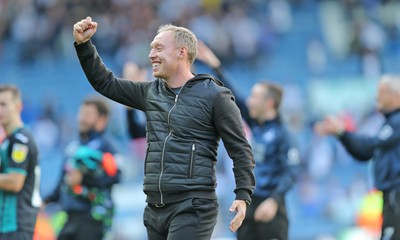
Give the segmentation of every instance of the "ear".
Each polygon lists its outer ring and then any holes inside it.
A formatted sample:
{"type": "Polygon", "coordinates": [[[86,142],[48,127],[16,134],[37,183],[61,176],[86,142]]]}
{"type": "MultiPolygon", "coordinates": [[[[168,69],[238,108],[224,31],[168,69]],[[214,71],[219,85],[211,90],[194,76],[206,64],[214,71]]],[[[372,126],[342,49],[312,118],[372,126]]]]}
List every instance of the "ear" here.
{"type": "Polygon", "coordinates": [[[266,106],[267,104],[269,109],[275,108],[275,102],[273,98],[272,97],[268,97],[266,102],[266,106]]]}
{"type": "Polygon", "coordinates": [[[101,116],[100,116],[95,124],[95,129],[98,131],[102,131],[107,127],[108,119],[107,117],[101,116]]]}
{"type": "Polygon", "coordinates": [[[23,108],[23,104],[22,101],[19,101],[17,104],[17,108],[19,112],[22,112],[23,108]]]}
{"type": "Polygon", "coordinates": [[[396,96],[395,98],[398,106],[400,107],[400,93],[396,93],[395,97],[396,96]]]}
{"type": "Polygon", "coordinates": [[[180,49],[179,47],[178,58],[178,59],[182,59],[186,56],[188,52],[188,48],[186,47],[181,47],[180,49]]]}

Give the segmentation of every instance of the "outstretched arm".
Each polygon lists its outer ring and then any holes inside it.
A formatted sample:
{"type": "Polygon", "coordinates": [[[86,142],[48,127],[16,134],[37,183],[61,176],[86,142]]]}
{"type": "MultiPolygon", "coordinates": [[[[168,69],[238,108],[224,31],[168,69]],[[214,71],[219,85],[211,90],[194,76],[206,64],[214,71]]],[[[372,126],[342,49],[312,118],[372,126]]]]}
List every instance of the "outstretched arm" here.
{"type": "Polygon", "coordinates": [[[115,101],[125,105],[145,111],[145,104],[147,96],[147,92],[152,82],[133,82],[115,77],[112,71],[106,67],[99,55],[95,47],[90,40],[96,31],[97,29],[97,23],[93,21],[89,16],[87,18],[80,21],[75,24],[73,30],[73,34],[75,41],[74,45],[83,70],[92,87],[101,94],[115,101]]]}
{"type": "Polygon", "coordinates": [[[371,159],[373,155],[373,151],[376,146],[380,144],[378,139],[376,139],[348,132],[346,132],[343,122],[339,117],[333,116],[328,116],[322,121],[317,123],[314,128],[316,132],[322,135],[332,135],[338,137],[338,138],[349,153],[354,157],[359,160],[364,161],[371,159]]]}

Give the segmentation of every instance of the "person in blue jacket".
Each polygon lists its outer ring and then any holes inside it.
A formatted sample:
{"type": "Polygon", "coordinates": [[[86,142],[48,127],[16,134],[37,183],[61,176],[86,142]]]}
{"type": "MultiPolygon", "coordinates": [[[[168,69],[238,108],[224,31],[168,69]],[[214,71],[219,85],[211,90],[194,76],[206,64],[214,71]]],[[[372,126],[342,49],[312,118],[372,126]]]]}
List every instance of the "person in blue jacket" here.
{"type": "Polygon", "coordinates": [[[117,165],[116,158],[116,151],[110,141],[105,134],[109,113],[108,105],[102,100],[98,98],[88,98],[81,104],[78,115],[79,139],[70,143],[66,149],[66,160],[62,170],[60,181],[54,192],[45,198],[45,203],[54,202],[59,202],[62,208],[67,214],[68,218],[58,237],[59,240],[70,239],[78,240],[97,239],[104,239],[108,236],[110,236],[114,206],[111,196],[112,186],[120,181],[121,173],[117,165]]]}
{"type": "Polygon", "coordinates": [[[379,81],[377,100],[377,109],[385,116],[385,121],[383,125],[376,136],[365,136],[357,133],[346,131],[343,123],[339,117],[333,116],[327,116],[323,121],[319,122],[315,125],[315,130],[322,135],[331,135],[336,136],[350,154],[359,161],[367,161],[371,159],[374,161],[374,175],[376,188],[383,192],[383,221],[381,237],[382,240],[394,240],[400,239],[400,156],[400,76],[390,75],[383,75],[379,81]]]}
{"type": "Polygon", "coordinates": [[[256,185],[252,199],[252,203],[249,207],[242,225],[237,232],[237,239],[243,240],[279,239],[282,240],[288,239],[288,231],[289,223],[286,210],[285,201],[285,196],[295,183],[297,175],[297,171],[300,161],[299,151],[294,145],[290,134],[279,114],[279,110],[283,96],[283,91],[280,86],[271,82],[261,81],[255,84],[252,89],[247,101],[241,97],[228,80],[223,73],[220,60],[216,56],[211,49],[201,42],[199,42],[199,53],[197,59],[208,65],[215,73],[218,79],[222,81],[226,87],[232,90],[236,98],[236,102],[241,112],[242,117],[249,126],[251,130],[252,137],[251,144],[256,164],[254,171],[256,178],[256,185]]]}

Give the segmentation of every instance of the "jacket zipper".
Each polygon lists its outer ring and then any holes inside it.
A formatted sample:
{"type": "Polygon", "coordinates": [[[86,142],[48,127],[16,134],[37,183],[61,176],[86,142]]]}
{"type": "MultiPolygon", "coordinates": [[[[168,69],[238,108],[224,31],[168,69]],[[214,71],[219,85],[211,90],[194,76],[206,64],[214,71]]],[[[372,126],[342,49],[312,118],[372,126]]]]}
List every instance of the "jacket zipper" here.
{"type": "Polygon", "coordinates": [[[187,177],[192,178],[193,171],[193,167],[194,155],[196,148],[195,144],[192,144],[192,148],[190,161],[189,168],[189,176],[187,177]]]}
{"type": "Polygon", "coordinates": [[[172,129],[170,125],[170,117],[171,113],[175,107],[180,93],[183,88],[186,84],[185,82],[185,85],[179,90],[178,94],[176,94],[174,102],[174,104],[170,110],[169,111],[167,117],[167,123],[170,131],[169,132],[169,133],[165,139],[163,145],[161,163],[161,170],[159,178],[159,186],[158,186],[160,194],[160,204],[163,205],[164,203],[163,195],[161,187],[161,183],[164,167],[164,159],[166,143],[169,138],[172,134],[172,129]]]}

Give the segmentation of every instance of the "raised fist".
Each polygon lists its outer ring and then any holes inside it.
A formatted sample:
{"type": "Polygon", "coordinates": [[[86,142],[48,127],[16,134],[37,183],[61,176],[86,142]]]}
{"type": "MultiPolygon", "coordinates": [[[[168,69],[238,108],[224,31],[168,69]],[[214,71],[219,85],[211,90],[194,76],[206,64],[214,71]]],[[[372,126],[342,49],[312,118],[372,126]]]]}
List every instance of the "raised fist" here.
{"type": "Polygon", "coordinates": [[[92,18],[89,16],[73,25],[73,35],[76,43],[79,44],[86,42],[93,36],[97,29],[97,22],[92,21],[92,18]]]}

